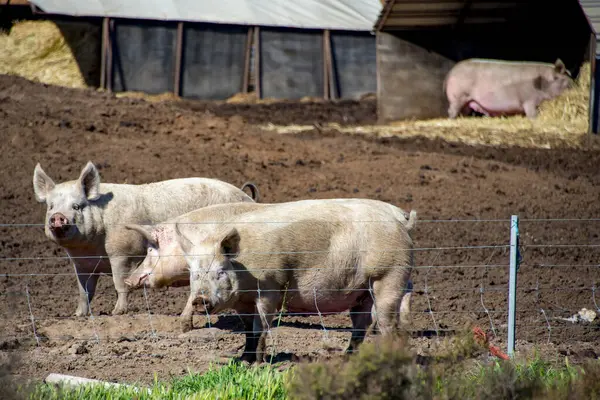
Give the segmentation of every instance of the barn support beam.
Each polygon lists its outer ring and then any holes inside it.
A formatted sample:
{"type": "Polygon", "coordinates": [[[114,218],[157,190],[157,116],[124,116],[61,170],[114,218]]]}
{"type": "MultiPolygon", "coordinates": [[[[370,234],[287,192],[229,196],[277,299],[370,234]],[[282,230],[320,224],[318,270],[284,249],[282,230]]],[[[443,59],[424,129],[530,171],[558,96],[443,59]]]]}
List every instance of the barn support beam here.
{"type": "Polygon", "coordinates": [[[244,62],[244,67],[242,87],[242,93],[248,93],[250,80],[251,60],[252,49],[253,45],[253,41],[254,27],[249,27],[248,29],[245,47],[244,62]]]}
{"type": "Polygon", "coordinates": [[[323,95],[325,100],[330,100],[333,90],[332,89],[332,77],[330,73],[331,68],[330,67],[331,54],[330,47],[330,32],[327,28],[323,32],[323,87],[324,91],[323,95]]]}
{"type": "Polygon", "coordinates": [[[262,75],[260,66],[261,62],[261,50],[260,31],[260,27],[256,26],[254,29],[254,51],[255,69],[254,67],[255,75],[255,83],[254,81],[255,88],[254,88],[258,99],[262,98],[262,75]]]}
{"type": "Polygon", "coordinates": [[[180,96],[181,92],[182,63],[183,41],[183,36],[184,22],[178,22],[177,27],[177,33],[176,44],[175,57],[174,80],[174,96],[180,96]]]}
{"type": "Polygon", "coordinates": [[[106,87],[108,91],[113,91],[113,49],[114,27],[114,19],[108,18],[108,25],[107,42],[106,53],[107,51],[106,60],[106,87]]]}
{"type": "Polygon", "coordinates": [[[337,78],[334,68],[334,60],[333,55],[331,35],[330,30],[329,33],[327,43],[327,55],[328,69],[330,89],[330,99],[336,99],[340,96],[337,78]]]}
{"type": "Polygon", "coordinates": [[[109,22],[109,18],[104,17],[102,21],[101,44],[101,56],[100,61],[101,65],[100,78],[100,89],[106,89],[107,85],[106,77],[107,69],[107,48],[109,39],[108,38],[109,22]]]}
{"type": "Polygon", "coordinates": [[[590,88],[589,111],[589,132],[593,134],[598,134],[600,130],[599,128],[600,110],[600,68],[597,68],[600,58],[597,52],[597,40],[596,36],[593,32],[590,39],[590,72],[590,88]]]}

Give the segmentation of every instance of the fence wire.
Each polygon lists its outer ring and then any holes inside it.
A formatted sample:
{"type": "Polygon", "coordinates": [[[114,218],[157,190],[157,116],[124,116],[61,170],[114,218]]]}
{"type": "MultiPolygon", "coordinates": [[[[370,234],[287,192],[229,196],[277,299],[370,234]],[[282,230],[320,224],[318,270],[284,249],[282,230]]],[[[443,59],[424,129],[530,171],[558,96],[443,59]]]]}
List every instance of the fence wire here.
{"type": "MultiPolygon", "coordinates": [[[[44,347],[48,341],[64,342],[82,341],[95,343],[141,341],[174,341],[183,342],[195,339],[178,330],[180,315],[172,304],[164,308],[165,301],[183,306],[190,287],[156,290],[145,287],[130,292],[130,302],[135,310],[123,316],[111,316],[107,310],[115,300],[112,288],[96,291],[94,300],[88,302],[89,314],[78,319],[71,315],[78,296],[73,278],[73,290],[52,289],[47,286],[75,276],[75,271],[43,271],[44,263],[62,263],[79,259],[94,259],[99,264],[107,256],[27,255],[4,246],[0,259],[0,302],[8,315],[0,332],[0,340],[33,340],[36,346],[44,347]],[[48,326],[54,332],[61,329],[61,324],[75,320],[80,329],[66,324],[60,334],[48,335],[48,326]],[[126,322],[136,329],[120,329],[126,322]],[[18,271],[32,265],[33,272],[18,271]],[[109,298],[97,306],[98,297],[109,298]]],[[[412,305],[408,313],[411,323],[405,328],[415,337],[440,337],[458,332],[467,323],[481,325],[500,341],[505,340],[508,314],[509,219],[418,220],[418,224],[439,224],[441,232],[450,224],[476,225],[497,233],[498,242],[457,244],[462,238],[455,238],[455,244],[413,246],[417,262],[413,269],[412,305]],[[446,263],[448,253],[463,258],[465,262],[446,263]]],[[[523,257],[518,275],[517,296],[517,339],[539,344],[558,344],[566,340],[600,340],[598,325],[598,263],[576,262],[583,252],[594,252],[600,245],[597,234],[588,234],[589,242],[533,242],[526,227],[530,224],[573,224],[577,230],[594,223],[594,232],[600,231],[600,219],[520,219],[520,248],[523,257]],[[558,280],[551,273],[564,274],[558,280]],[[546,255],[548,250],[562,253],[546,255]]],[[[347,339],[353,330],[349,320],[369,313],[378,319],[378,310],[333,312],[318,300],[332,293],[350,293],[348,288],[323,288],[315,286],[304,290],[286,287],[285,296],[310,291],[315,310],[308,312],[287,311],[282,308],[274,311],[259,309],[252,313],[209,315],[207,308],[194,314],[195,332],[208,327],[212,341],[252,332],[244,329],[241,318],[257,316],[265,327],[272,357],[279,350],[290,347],[289,341],[308,330],[321,332],[320,340],[325,343],[342,335],[347,339]],[[220,323],[222,318],[229,320],[227,324],[220,323]]],[[[240,294],[256,294],[258,301],[282,290],[259,286],[255,289],[239,289],[240,294]]],[[[325,254],[329,251],[251,252],[262,256],[325,254]]],[[[373,287],[351,288],[352,295],[366,295],[376,302],[373,287]]],[[[44,224],[0,224],[7,231],[22,228],[43,228],[44,224]]],[[[289,266],[276,269],[282,273],[306,270],[316,271],[323,268],[297,268],[289,266]]],[[[273,271],[273,268],[257,266],[256,272],[273,271]]],[[[377,267],[373,265],[364,268],[393,269],[401,266],[377,267]]],[[[356,223],[378,223],[390,221],[352,221],[356,223]]],[[[374,250],[361,249],[353,252],[359,254],[374,250]]],[[[99,272],[90,272],[90,276],[107,275],[99,272]]],[[[261,223],[279,224],[285,221],[270,221],[261,223]]],[[[164,258],[182,256],[160,254],[164,258]]],[[[340,267],[338,272],[354,267],[340,267]]],[[[397,248],[386,252],[408,250],[397,248]]]]}

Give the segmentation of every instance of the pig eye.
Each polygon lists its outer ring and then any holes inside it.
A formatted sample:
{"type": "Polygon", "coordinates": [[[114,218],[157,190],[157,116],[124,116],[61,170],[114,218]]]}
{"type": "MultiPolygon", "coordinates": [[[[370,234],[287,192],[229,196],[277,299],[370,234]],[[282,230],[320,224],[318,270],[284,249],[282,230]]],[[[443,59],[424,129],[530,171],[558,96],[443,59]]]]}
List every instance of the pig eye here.
{"type": "Polygon", "coordinates": [[[227,275],[225,271],[222,270],[218,272],[218,278],[220,279],[224,279],[227,275]]]}
{"type": "Polygon", "coordinates": [[[72,208],[77,211],[78,210],[82,209],[81,208],[81,205],[80,205],[76,203],[72,205],[72,208]]]}

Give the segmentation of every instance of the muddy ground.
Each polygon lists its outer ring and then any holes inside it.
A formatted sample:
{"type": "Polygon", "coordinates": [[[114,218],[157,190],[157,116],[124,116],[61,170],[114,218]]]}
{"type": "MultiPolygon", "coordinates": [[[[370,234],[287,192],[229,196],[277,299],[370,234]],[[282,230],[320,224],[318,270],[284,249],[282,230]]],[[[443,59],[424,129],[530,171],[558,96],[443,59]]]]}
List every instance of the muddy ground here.
{"type": "MultiPolygon", "coordinates": [[[[264,203],[314,198],[369,197],[418,211],[420,220],[414,234],[417,267],[413,275],[415,290],[411,331],[415,350],[426,355],[436,337],[475,325],[497,333],[496,343],[503,346],[506,335],[510,215],[519,214],[523,262],[518,277],[517,351],[540,346],[551,356],[570,355],[575,361],[600,354],[598,318],[590,323],[561,321],[584,308],[596,310],[595,287],[599,279],[600,221],[541,221],[537,219],[568,219],[597,218],[600,195],[600,152],[555,149],[551,150],[477,147],[423,139],[373,139],[323,130],[321,123],[372,124],[377,119],[374,101],[333,103],[221,104],[184,101],[157,104],[88,90],[74,90],[34,83],[18,77],[0,76],[1,222],[0,231],[0,350],[3,360],[11,359],[11,372],[20,377],[41,378],[52,372],[127,382],[151,382],[156,372],[160,378],[208,368],[208,364],[239,353],[244,341],[236,316],[212,317],[211,329],[198,329],[182,337],[176,319],[187,297],[186,288],[132,293],[130,315],[110,317],[116,298],[111,277],[102,277],[92,306],[93,318],[74,318],[77,290],[74,273],[63,251],[44,237],[42,226],[16,226],[11,224],[42,224],[46,207],[34,201],[31,176],[38,161],[56,182],[75,178],[87,160],[95,161],[105,182],[142,183],[178,177],[201,176],[218,178],[239,185],[249,180],[257,183],[264,203]],[[313,130],[294,135],[281,135],[263,131],[255,125],[270,122],[278,124],[316,124],[313,130]],[[450,219],[483,221],[437,221],[450,219]]],[[[345,315],[309,318],[285,317],[273,331],[272,351],[277,361],[336,356],[349,336],[350,320],[345,315]]],[[[196,315],[196,327],[204,326],[206,318],[196,315]]]]}

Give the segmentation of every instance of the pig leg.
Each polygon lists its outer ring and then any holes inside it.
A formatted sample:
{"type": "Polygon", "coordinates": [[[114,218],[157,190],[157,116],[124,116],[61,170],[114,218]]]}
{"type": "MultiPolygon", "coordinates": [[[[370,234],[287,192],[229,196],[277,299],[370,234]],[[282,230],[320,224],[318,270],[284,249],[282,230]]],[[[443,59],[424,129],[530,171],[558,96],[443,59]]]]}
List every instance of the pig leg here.
{"type": "Polygon", "coordinates": [[[404,291],[398,288],[397,282],[400,280],[393,276],[389,276],[384,280],[374,282],[373,288],[374,288],[376,312],[377,312],[377,323],[379,331],[384,336],[392,334],[397,329],[397,313],[400,301],[404,293],[404,291]]]}
{"type": "Polygon", "coordinates": [[[400,321],[400,327],[405,326],[410,324],[412,320],[411,309],[412,299],[413,285],[412,280],[408,280],[406,288],[403,294],[402,299],[400,303],[400,307],[398,313],[400,321]]]}
{"type": "Polygon", "coordinates": [[[127,257],[119,256],[114,256],[109,258],[112,269],[113,280],[115,288],[117,292],[117,301],[111,315],[119,315],[127,313],[128,303],[128,287],[125,283],[126,274],[128,262],[127,257]]]}
{"type": "MultiPolygon", "coordinates": [[[[412,320],[412,317],[410,312],[412,301],[413,282],[409,280],[406,288],[402,295],[402,299],[400,303],[397,315],[400,321],[400,326],[409,325],[412,320]]],[[[373,322],[372,331],[373,335],[379,333],[378,330],[377,321],[375,317],[375,306],[373,303],[371,314],[373,322]]]]}
{"type": "Polygon", "coordinates": [[[401,327],[411,324],[412,318],[410,311],[412,297],[412,293],[405,293],[402,298],[399,311],[400,325],[401,327]]]}
{"type": "Polygon", "coordinates": [[[194,297],[190,296],[183,311],[180,316],[180,323],[182,332],[187,332],[193,330],[193,317],[194,303],[193,305],[194,297]]]}
{"type": "Polygon", "coordinates": [[[523,104],[523,108],[525,112],[527,118],[531,119],[535,119],[537,116],[538,112],[537,108],[537,104],[534,102],[526,102],[523,104]]]}
{"type": "Polygon", "coordinates": [[[258,340],[260,336],[260,331],[257,335],[254,331],[254,317],[250,315],[241,317],[244,324],[244,328],[246,336],[246,341],[245,345],[244,350],[240,358],[241,361],[245,361],[251,364],[255,362],[257,359],[256,349],[258,344],[258,340]]]}
{"type": "Polygon", "coordinates": [[[455,102],[451,102],[448,111],[449,118],[451,119],[455,119],[460,113],[463,107],[463,103],[455,102]]]}
{"type": "Polygon", "coordinates": [[[257,302],[256,309],[258,314],[254,316],[253,330],[256,338],[257,336],[256,349],[256,359],[259,363],[264,361],[266,350],[266,341],[267,333],[270,329],[271,323],[277,310],[277,305],[280,303],[281,299],[273,297],[262,296],[257,302]]]}
{"type": "Polygon", "coordinates": [[[368,328],[371,324],[372,320],[371,314],[372,310],[373,302],[369,294],[369,298],[364,299],[361,303],[355,306],[350,309],[350,315],[353,327],[352,334],[346,353],[353,353],[364,340],[368,328]]]}
{"type": "Polygon", "coordinates": [[[243,308],[237,308],[236,311],[240,317],[244,325],[244,330],[246,337],[246,341],[243,353],[240,358],[241,361],[245,361],[251,364],[256,361],[256,350],[260,333],[254,331],[254,320],[256,312],[256,308],[253,306],[243,308]]]}
{"type": "Polygon", "coordinates": [[[465,106],[468,102],[470,97],[465,93],[460,95],[456,96],[449,100],[449,107],[448,112],[449,118],[453,119],[462,113],[465,106]]]}
{"type": "Polygon", "coordinates": [[[83,273],[77,272],[78,283],[79,291],[79,300],[77,309],[74,316],[80,317],[87,316],[90,312],[90,308],[89,306],[94,296],[97,283],[99,275],[92,273],[83,273]]]}

